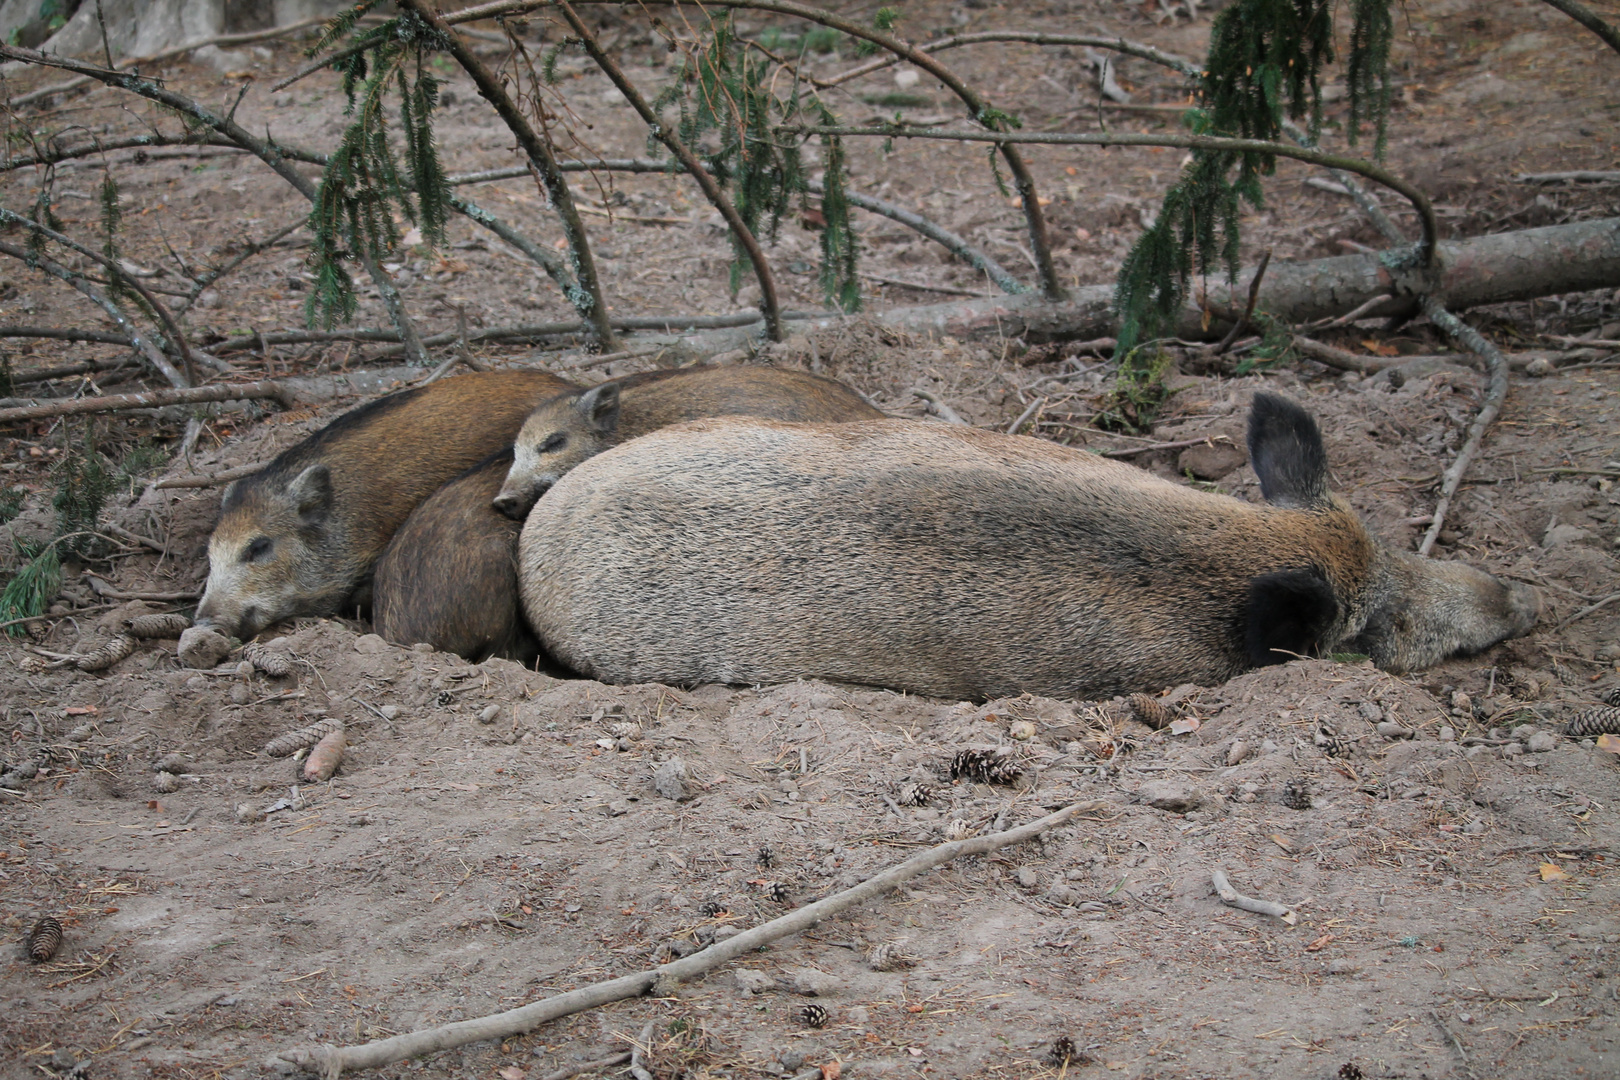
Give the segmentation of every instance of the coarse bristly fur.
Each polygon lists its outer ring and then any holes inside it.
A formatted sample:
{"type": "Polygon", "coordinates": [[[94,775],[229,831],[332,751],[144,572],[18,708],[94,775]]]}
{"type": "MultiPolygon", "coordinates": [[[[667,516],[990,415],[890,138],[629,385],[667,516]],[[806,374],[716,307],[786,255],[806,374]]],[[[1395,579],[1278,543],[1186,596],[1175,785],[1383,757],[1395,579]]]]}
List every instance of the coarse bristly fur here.
{"type": "Polygon", "coordinates": [[[260,472],[232,483],[224,492],[221,517],[209,542],[210,572],[197,623],[246,639],[279,619],[369,607],[370,573],[379,553],[412,509],[447,480],[508,445],[537,403],[573,386],[553,375],[533,371],[468,374],[390,395],[345,414],[319,432],[276,457],[260,472]]]}
{"type": "Polygon", "coordinates": [[[517,438],[517,454],[543,482],[514,484],[507,471],[515,456],[510,452],[468,471],[433,494],[408,517],[378,562],[374,585],[374,624],[380,636],[400,644],[423,642],[476,661],[494,655],[529,664],[538,647],[519,610],[515,546],[522,518],[539,494],[567,470],[615,443],[676,422],[708,416],[742,414],[796,421],[862,420],[883,416],[852,389],[839,382],[795,370],[764,367],[722,366],[648,372],[604,383],[587,391],[572,389],[552,396],[531,413],[517,438]],[[495,493],[515,489],[523,495],[503,502],[495,493]]]}
{"type": "Polygon", "coordinates": [[[523,600],[531,625],[558,661],[606,682],[769,683],[816,677],[957,698],[983,699],[1028,692],[1065,699],[1157,689],[1181,683],[1216,684],[1252,666],[1339,649],[1363,652],[1391,671],[1415,668],[1528,631],[1541,611],[1537,593],[1459,563],[1429,561],[1378,544],[1343,500],[1329,494],[1320,436],[1308,413],[1282,398],[1258,395],[1251,432],[1251,454],[1272,504],[1254,504],[1172,483],[1130,466],[1035,439],[912,421],[800,426],[741,420],[707,421],[665,429],[597,456],[562,479],[529,516],[519,544],[523,600]]]}

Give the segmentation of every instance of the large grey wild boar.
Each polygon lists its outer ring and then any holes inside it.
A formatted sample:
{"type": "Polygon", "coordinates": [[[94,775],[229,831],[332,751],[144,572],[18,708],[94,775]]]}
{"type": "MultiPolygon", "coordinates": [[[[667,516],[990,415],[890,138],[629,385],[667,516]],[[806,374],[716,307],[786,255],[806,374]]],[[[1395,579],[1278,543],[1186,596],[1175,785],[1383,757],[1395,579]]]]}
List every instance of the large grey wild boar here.
{"type": "Polygon", "coordinates": [[[1178,485],[1124,464],[1042,441],[938,424],[896,420],[835,426],[724,420],[675,426],[602,454],[564,477],[530,514],[519,542],[523,601],[531,626],[558,661],[603,681],[756,684],[815,677],[960,699],[984,699],[1027,692],[1069,699],[1223,681],[1251,667],[1333,650],[1360,651],[1391,671],[1418,668],[1529,631],[1541,611],[1537,593],[1460,563],[1429,560],[1379,544],[1344,501],[1328,493],[1326,452],[1313,418],[1284,398],[1262,394],[1254,398],[1248,445],[1266,504],[1259,505],[1178,485]]]}
{"type": "Polygon", "coordinates": [[[400,645],[424,642],[475,661],[494,655],[530,664],[538,650],[519,609],[515,546],[522,518],[549,485],[580,462],[625,439],[670,424],[699,417],[742,414],[796,421],[852,421],[883,416],[847,385],[801,371],[763,367],[723,366],[647,372],[604,383],[587,391],[572,389],[558,393],[537,407],[523,424],[515,451],[496,456],[445,485],[411,513],[377,563],[374,587],[376,633],[400,645]]]}
{"type": "Polygon", "coordinates": [[[540,401],[575,386],[547,373],[510,371],[462,375],[395,393],[344,414],[320,431],[277,456],[262,471],[232,483],[223,494],[221,515],[209,541],[210,574],[197,614],[197,623],[246,640],[277,620],[300,615],[322,615],[369,606],[371,570],[393,533],[419,503],[450,478],[509,445],[525,419],[540,401]]]}

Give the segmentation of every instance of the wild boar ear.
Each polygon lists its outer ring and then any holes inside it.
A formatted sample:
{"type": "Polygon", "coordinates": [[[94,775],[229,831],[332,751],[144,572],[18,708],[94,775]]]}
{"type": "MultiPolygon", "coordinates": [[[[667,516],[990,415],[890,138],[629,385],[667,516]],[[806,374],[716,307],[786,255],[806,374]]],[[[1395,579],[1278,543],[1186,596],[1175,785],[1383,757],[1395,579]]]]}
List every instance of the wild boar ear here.
{"type": "Polygon", "coordinates": [[[237,491],[240,480],[233,480],[227,484],[223,490],[221,497],[221,509],[228,508],[231,503],[233,494],[237,491]]]}
{"type": "Polygon", "coordinates": [[[1251,581],[1246,611],[1245,647],[1250,664],[1260,666],[1281,663],[1294,658],[1291,654],[1312,655],[1321,645],[1326,633],[1338,616],[1339,605],[1327,581],[1314,568],[1276,572],[1258,576],[1251,581]]]}
{"type": "Polygon", "coordinates": [[[576,408],[585,418],[593,430],[601,434],[610,434],[616,430],[620,411],[620,385],[616,382],[606,382],[587,391],[576,401],[576,408]]]}
{"type": "Polygon", "coordinates": [[[1250,415],[1247,439],[1251,464],[1260,481],[1263,495],[1267,502],[1281,507],[1310,508],[1324,505],[1328,499],[1328,464],[1320,432],[1312,416],[1293,401],[1272,394],[1255,394],[1250,415]]]}
{"type": "Polygon", "coordinates": [[[324,521],[330,515],[333,499],[333,492],[329,468],[322,463],[307,468],[291,481],[287,489],[288,495],[301,518],[311,524],[324,521]]]}

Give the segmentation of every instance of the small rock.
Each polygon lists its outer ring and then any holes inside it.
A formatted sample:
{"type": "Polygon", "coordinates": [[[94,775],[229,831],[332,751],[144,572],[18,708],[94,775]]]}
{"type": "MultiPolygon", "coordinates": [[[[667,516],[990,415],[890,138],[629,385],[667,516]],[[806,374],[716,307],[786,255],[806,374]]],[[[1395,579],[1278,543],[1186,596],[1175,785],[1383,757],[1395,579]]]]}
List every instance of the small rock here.
{"type": "Polygon", "coordinates": [[[1555,373],[1555,369],[1552,363],[1545,357],[1536,357],[1527,364],[1525,370],[1526,375],[1535,378],[1547,377],[1555,373]]]}
{"type": "Polygon", "coordinates": [[[1463,832],[1467,834],[1477,835],[1485,832],[1486,828],[1485,824],[1477,819],[1469,821],[1463,828],[1463,832]]]}
{"type": "Polygon", "coordinates": [[[386,721],[392,721],[399,717],[401,711],[398,706],[390,704],[382,706],[378,711],[380,716],[386,721]]]}
{"type": "Polygon", "coordinates": [[[1521,741],[1526,741],[1538,733],[1538,729],[1532,724],[1520,724],[1513,728],[1510,733],[1512,738],[1521,741]]]}
{"type": "Polygon", "coordinates": [[[153,787],[157,792],[166,794],[178,791],[180,787],[180,780],[175,774],[165,771],[160,771],[155,774],[153,781],[153,787]]]}
{"type": "Polygon", "coordinates": [[[1453,728],[1447,725],[1442,725],[1438,731],[1438,737],[1441,742],[1450,742],[1455,741],[1456,736],[1453,728]]]}
{"type": "Polygon", "coordinates": [[[1589,531],[1569,524],[1557,524],[1548,529],[1544,535],[1541,546],[1547,549],[1552,549],[1569,544],[1592,540],[1594,535],[1589,531]]]}
{"type": "Polygon", "coordinates": [[[248,685],[238,682],[233,682],[228,691],[228,696],[233,705],[247,705],[252,699],[252,690],[248,685]]]}
{"type": "Polygon", "coordinates": [[[238,662],[235,669],[235,673],[238,678],[245,679],[250,679],[256,670],[251,661],[247,660],[243,660],[238,662]]]}
{"type": "Polygon", "coordinates": [[[1531,753],[1545,753],[1554,750],[1557,745],[1557,737],[1549,732],[1537,732],[1528,739],[1526,749],[1531,753]]]}
{"type": "Polygon", "coordinates": [[[1078,891],[1066,884],[1060,882],[1052,885],[1045,894],[1047,899],[1054,903],[1067,906],[1074,904],[1080,895],[1078,891]]]}
{"type": "Polygon", "coordinates": [[[387,642],[377,634],[366,634],[357,638],[354,643],[354,650],[363,655],[374,655],[382,653],[387,650],[388,646],[387,642]]]}
{"type": "Polygon", "coordinates": [[[431,653],[435,651],[432,644],[424,642],[416,642],[410,647],[410,651],[418,653],[431,653]]]}
{"type": "Polygon", "coordinates": [[[784,1069],[790,1072],[796,1071],[804,1064],[805,1056],[802,1052],[795,1050],[787,1050],[779,1055],[779,1059],[784,1069]]]}
{"type": "Polygon", "coordinates": [[[676,801],[681,801],[691,797],[686,785],[690,775],[685,762],[677,756],[665,762],[656,769],[653,775],[652,782],[655,792],[662,797],[676,801]]]}
{"type": "Polygon", "coordinates": [[[1269,755],[1277,752],[1280,748],[1278,744],[1269,738],[1263,741],[1260,748],[1263,755],[1269,755]]]}
{"type": "Polygon", "coordinates": [[[1360,966],[1348,958],[1334,958],[1327,966],[1327,973],[1331,975],[1339,975],[1352,974],[1360,971],[1360,966]]]}
{"type": "Polygon", "coordinates": [[[262,808],[252,803],[242,803],[237,806],[235,812],[238,821],[245,824],[258,822],[265,820],[266,816],[262,808]]]}
{"type": "Polygon", "coordinates": [[[501,706],[497,704],[492,704],[481,710],[478,716],[478,721],[482,724],[488,725],[494,724],[501,714],[501,706]]]}
{"type": "Polygon", "coordinates": [[[1144,784],[1137,792],[1138,800],[1153,808],[1177,813],[1181,813],[1194,808],[1202,801],[1201,794],[1184,783],[1171,780],[1156,780],[1144,784]]]}
{"type": "Polygon", "coordinates": [[[1021,867],[1015,873],[1014,877],[1018,886],[1025,889],[1035,889],[1039,883],[1038,873],[1034,869],[1027,867],[1021,867]]]}
{"type": "Polygon", "coordinates": [[[1500,748],[1500,753],[1503,758],[1511,758],[1522,756],[1525,751],[1524,744],[1517,742],[1512,742],[1500,748]]]}
{"type": "Polygon", "coordinates": [[[182,632],[179,642],[178,657],[184,666],[196,669],[213,669],[230,653],[232,647],[230,639],[209,628],[193,626],[182,632]]]}
{"type": "Polygon", "coordinates": [[[1037,733],[1036,726],[1030,721],[1016,721],[1009,725],[1008,733],[1010,738],[1020,741],[1028,741],[1034,738],[1037,733]]]}
{"type": "Polygon", "coordinates": [[[1228,750],[1226,757],[1226,765],[1230,767],[1235,766],[1243,761],[1248,756],[1250,749],[1249,745],[1242,740],[1234,740],[1228,750]]]}
{"type": "Polygon", "coordinates": [[[1247,454],[1240,446],[1216,443],[1212,444],[1201,444],[1184,450],[1178,460],[1178,471],[1191,474],[1198,479],[1208,481],[1220,480],[1247,462],[1247,454]]]}
{"type": "Polygon", "coordinates": [[[1384,737],[1393,739],[1413,738],[1414,732],[1403,725],[1392,721],[1381,721],[1376,726],[1377,732],[1384,737]]]}
{"type": "Polygon", "coordinates": [[[810,996],[829,996],[837,993],[843,986],[842,980],[830,974],[811,968],[797,968],[787,974],[787,983],[795,993],[810,996]]]}
{"type": "Polygon", "coordinates": [[[1451,696],[1451,704],[1454,709],[1466,715],[1471,715],[1472,705],[1471,697],[1466,692],[1456,691],[1451,696]]]}
{"type": "Polygon", "coordinates": [[[739,969],[733,974],[738,988],[742,993],[751,995],[765,992],[775,989],[777,984],[772,976],[762,971],[747,969],[739,969]]]}

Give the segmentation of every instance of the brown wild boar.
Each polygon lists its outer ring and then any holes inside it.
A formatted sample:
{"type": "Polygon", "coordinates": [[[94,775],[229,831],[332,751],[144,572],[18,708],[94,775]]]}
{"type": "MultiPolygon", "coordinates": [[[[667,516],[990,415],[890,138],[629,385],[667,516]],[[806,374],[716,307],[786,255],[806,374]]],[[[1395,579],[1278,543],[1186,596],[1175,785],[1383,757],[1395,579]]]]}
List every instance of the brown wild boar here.
{"type": "Polygon", "coordinates": [[[650,372],[600,384],[590,390],[562,393],[538,407],[524,424],[516,440],[512,467],[494,505],[510,517],[521,521],[544,492],[574,466],[612,446],[669,425],[694,419],[738,415],[798,422],[846,422],[884,417],[844,383],[805,372],[771,367],[707,366],[650,372]]]}
{"type": "Polygon", "coordinates": [[[280,619],[369,606],[370,574],[378,555],[412,509],[447,480],[508,445],[537,403],[573,386],[554,375],[535,372],[496,372],[463,375],[392,394],[344,414],[319,432],[280,454],[258,473],[232,483],[224,492],[222,513],[209,542],[210,574],[197,615],[197,623],[246,639],[280,619]]]}
{"type": "Polygon", "coordinates": [[[512,452],[506,449],[443,486],[413,511],[389,543],[375,569],[373,619],[375,633],[398,644],[426,643],[476,662],[495,656],[530,665],[538,657],[538,645],[519,610],[516,568],[516,542],[521,524],[498,513],[491,505],[511,466],[512,452]]]}
{"type": "MultiPolygon", "coordinates": [[[[508,477],[505,467],[487,462],[446,485],[414,511],[379,560],[375,580],[375,630],[386,639],[401,644],[423,642],[477,661],[494,654],[527,663],[535,658],[534,643],[518,608],[516,544],[522,513],[492,496],[508,477]],[[509,506],[518,521],[500,515],[509,506]]],[[[588,391],[569,390],[540,405],[526,422],[519,440],[540,431],[535,441],[551,448],[533,457],[552,478],[614,442],[672,423],[709,415],[711,409],[786,420],[861,420],[883,416],[851,389],[838,382],[794,370],[726,366],[649,372],[604,383],[588,391]]]]}
{"type": "Polygon", "coordinates": [[[1456,562],[1431,561],[1378,544],[1344,501],[1328,493],[1326,453],[1313,418],[1284,398],[1260,394],[1250,415],[1249,450],[1267,503],[1258,505],[1176,484],[1127,465],[1035,439],[898,419],[833,427],[722,419],[668,428],[600,455],[560,481],[527,518],[518,549],[524,608],[545,650],[571,668],[607,682],[766,683],[814,677],[960,699],[984,699],[1028,692],[1059,698],[1086,698],[1185,683],[1216,684],[1248,668],[1330,650],[1360,651],[1392,671],[1416,668],[1529,631],[1541,609],[1536,592],[1456,562]]]}

